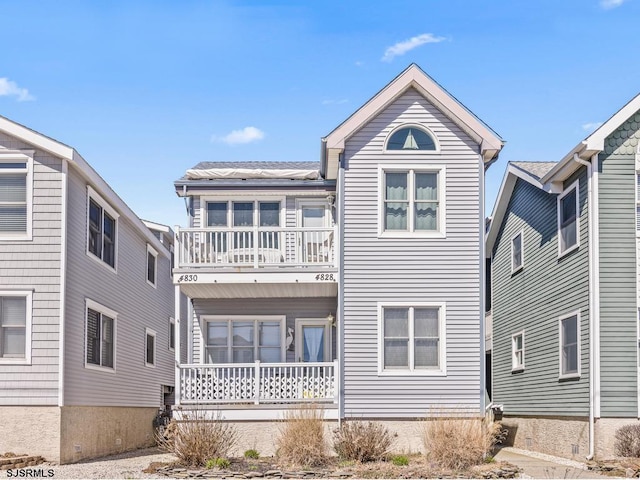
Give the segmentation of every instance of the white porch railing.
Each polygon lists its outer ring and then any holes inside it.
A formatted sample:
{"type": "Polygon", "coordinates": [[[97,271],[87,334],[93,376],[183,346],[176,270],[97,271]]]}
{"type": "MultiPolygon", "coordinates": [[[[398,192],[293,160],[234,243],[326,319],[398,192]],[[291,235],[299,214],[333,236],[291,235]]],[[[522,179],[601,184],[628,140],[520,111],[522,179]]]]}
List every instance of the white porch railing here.
{"type": "Polygon", "coordinates": [[[189,404],[272,403],[337,402],[337,379],[338,361],[318,363],[262,363],[258,361],[254,363],[234,364],[209,364],[205,365],[193,364],[180,366],[180,404],[189,404]]]}
{"type": "Polygon", "coordinates": [[[335,228],[269,227],[235,227],[231,228],[176,228],[177,246],[177,267],[220,266],[251,266],[255,267],[272,266],[334,266],[335,228]]]}

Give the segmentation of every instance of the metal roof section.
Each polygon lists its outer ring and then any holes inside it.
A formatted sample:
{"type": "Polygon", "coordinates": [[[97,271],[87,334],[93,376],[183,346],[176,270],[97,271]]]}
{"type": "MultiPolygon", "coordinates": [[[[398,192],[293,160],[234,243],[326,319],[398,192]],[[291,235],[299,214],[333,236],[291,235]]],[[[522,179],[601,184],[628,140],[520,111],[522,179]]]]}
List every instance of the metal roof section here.
{"type": "Polygon", "coordinates": [[[415,64],[411,65],[401,73],[335,129],[322,139],[322,159],[321,174],[327,178],[335,178],[337,174],[337,164],[340,154],[344,150],[345,142],[349,138],[397,98],[410,88],[414,88],[431,103],[439,109],[480,145],[484,161],[488,165],[497,159],[499,153],[505,143],[499,135],[489,127],[453,96],[415,64]]]}

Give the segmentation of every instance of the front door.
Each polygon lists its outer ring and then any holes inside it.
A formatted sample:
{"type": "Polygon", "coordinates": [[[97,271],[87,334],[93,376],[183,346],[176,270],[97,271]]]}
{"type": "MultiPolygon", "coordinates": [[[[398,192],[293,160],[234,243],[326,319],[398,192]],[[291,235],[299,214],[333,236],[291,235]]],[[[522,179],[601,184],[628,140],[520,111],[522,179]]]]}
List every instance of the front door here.
{"type": "Polygon", "coordinates": [[[327,319],[296,319],[296,361],[301,362],[331,362],[331,325],[327,319]]]}
{"type": "Polygon", "coordinates": [[[307,200],[298,202],[298,210],[299,214],[298,219],[299,226],[309,230],[302,232],[300,240],[300,255],[303,263],[316,263],[328,261],[329,247],[328,249],[329,232],[320,230],[329,226],[326,200],[307,200]]]}

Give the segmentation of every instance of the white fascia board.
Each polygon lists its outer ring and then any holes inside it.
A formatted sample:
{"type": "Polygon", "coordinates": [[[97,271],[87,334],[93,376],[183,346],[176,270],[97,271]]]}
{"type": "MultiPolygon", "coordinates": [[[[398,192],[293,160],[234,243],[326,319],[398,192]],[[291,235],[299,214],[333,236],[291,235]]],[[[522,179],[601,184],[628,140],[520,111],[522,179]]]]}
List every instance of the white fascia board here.
{"type": "Polygon", "coordinates": [[[485,152],[492,151],[491,158],[500,151],[503,145],[503,141],[484,125],[455,99],[416,65],[412,64],[403,72],[340,125],[325,138],[325,148],[343,150],[347,139],[409,88],[414,88],[438,108],[476,141],[481,145],[483,157],[486,162],[485,152]]]}
{"type": "Polygon", "coordinates": [[[0,116],[0,130],[11,136],[17,137],[21,140],[58,157],[71,160],[73,155],[73,148],[70,147],[43,135],[33,130],[12,121],[4,117],[0,116]]]}
{"type": "Polygon", "coordinates": [[[79,173],[88,181],[90,186],[100,194],[105,200],[109,204],[124,217],[125,217],[136,227],[146,240],[150,244],[163,256],[169,258],[169,252],[163,245],[157,237],[155,237],[145,224],[115,192],[109,185],[77,151],[73,150],[73,154],[70,164],[78,169],[79,173]]]}
{"type": "Polygon", "coordinates": [[[173,236],[174,232],[173,232],[172,228],[167,225],[161,224],[154,222],[146,220],[141,219],[141,220],[146,227],[150,229],[166,233],[172,236],[173,236]]]}
{"type": "Polygon", "coordinates": [[[587,150],[593,150],[600,151],[604,150],[604,140],[640,109],[640,94],[638,94],[617,112],[613,116],[597,129],[582,142],[585,146],[587,150]]]}
{"type": "Polygon", "coordinates": [[[519,178],[542,190],[549,192],[549,188],[533,177],[515,166],[508,164],[491,216],[491,223],[485,239],[486,249],[486,255],[490,256],[505,214],[517,180],[519,178]]]}

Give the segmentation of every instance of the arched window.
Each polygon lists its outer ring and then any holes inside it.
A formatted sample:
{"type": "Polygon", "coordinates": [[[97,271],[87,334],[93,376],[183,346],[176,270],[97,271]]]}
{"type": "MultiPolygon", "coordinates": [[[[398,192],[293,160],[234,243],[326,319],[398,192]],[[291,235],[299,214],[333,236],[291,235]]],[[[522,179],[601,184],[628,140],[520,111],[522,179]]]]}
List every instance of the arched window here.
{"type": "Polygon", "coordinates": [[[430,134],[419,128],[414,126],[409,126],[400,129],[394,132],[387,141],[386,148],[388,150],[401,151],[414,151],[419,150],[436,151],[436,145],[434,140],[430,134]]]}

